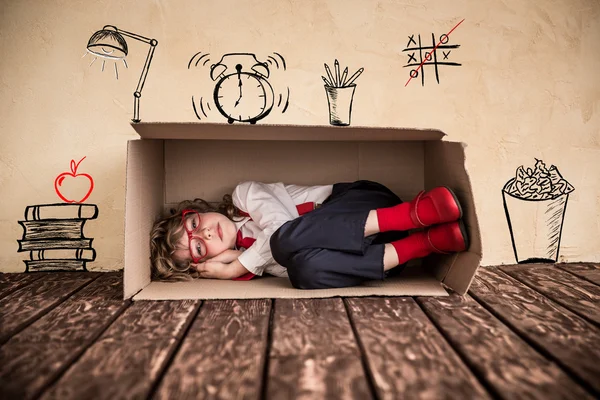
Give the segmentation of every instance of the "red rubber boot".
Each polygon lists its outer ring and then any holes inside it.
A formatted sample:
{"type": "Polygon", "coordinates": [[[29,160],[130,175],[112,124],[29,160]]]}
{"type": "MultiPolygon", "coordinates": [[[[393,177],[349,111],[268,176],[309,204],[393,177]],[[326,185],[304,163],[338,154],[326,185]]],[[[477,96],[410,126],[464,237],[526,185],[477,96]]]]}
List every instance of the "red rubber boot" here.
{"type": "Polygon", "coordinates": [[[410,202],[400,204],[392,207],[376,209],[379,226],[381,232],[394,231],[392,230],[401,231],[426,227],[433,225],[455,221],[462,218],[463,213],[462,208],[454,192],[448,187],[440,186],[432,189],[426,192],[422,191],[410,202]]]}
{"type": "Polygon", "coordinates": [[[465,227],[462,220],[447,223],[434,226],[424,231],[416,232],[403,239],[391,243],[394,247],[397,253],[399,260],[399,264],[403,264],[412,259],[424,257],[432,253],[447,254],[464,251],[469,248],[469,242],[465,227]]]}
{"type": "Polygon", "coordinates": [[[467,250],[469,246],[468,236],[463,222],[460,220],[453,222],[447,223],[434,226],[424,231],[427,239],[426,243],[432,252],[443,254],[449,254],[455,252],[461,252],[467,250]]]}

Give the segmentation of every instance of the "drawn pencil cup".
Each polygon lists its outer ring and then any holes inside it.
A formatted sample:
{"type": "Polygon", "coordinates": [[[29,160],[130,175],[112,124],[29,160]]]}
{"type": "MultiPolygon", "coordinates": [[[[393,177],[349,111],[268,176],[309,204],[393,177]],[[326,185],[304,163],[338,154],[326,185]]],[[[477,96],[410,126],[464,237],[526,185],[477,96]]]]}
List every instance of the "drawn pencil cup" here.
{"type": "Polygon", "coordinates": [[[554,165],[547,169],[542,160],[537,160],[535,169],[520,166],[517,170],[516,177],[508,181],[502,190],[504,208],[511,237],[516,263],[554,263],[558,261],[564,218],[569,195],[574,189],[560,174],[554,165]]]}
{"type": "Polygon", "coordinates": [[[351,117],[352,103],[356,85],[352,85],[347,87],[333,87],[325,85],[325,89],[329,105],[330,125],[347,126],[351,124],[351,117]]]}
{"type": "Polygon", "coordinates": [[[347,66],[341,74],[340,67],[337,58],[334,63],[334,71],[332,72],[328,65],[324,64],[327,76],[322,76],[327,97],[329,109],[330,124],[337,126],[346,126],[350,125],[351,121],[352,104],[356,86],[353,82],[363,73],[364,67],[357,70],[351,77],[347,79],[348,70],[347,66]]]}

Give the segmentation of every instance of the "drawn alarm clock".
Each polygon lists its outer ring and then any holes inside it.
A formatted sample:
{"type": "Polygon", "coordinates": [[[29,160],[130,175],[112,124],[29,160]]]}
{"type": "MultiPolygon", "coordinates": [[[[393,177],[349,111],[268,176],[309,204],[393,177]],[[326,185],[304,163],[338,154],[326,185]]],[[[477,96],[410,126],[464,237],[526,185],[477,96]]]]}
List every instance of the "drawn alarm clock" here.
{"type": "Polygon", "coordinates": [[[214,91],[214,100],[217,108],[230,124],[235,121],[253,124],[267,116],[272,110],[274,103],[274,90],[268,81],[269,73],[268,64],[259,62],[253,54],[225,54],[220,62],[211,66],[211,77],[213,81],[217,81],[214,91]],[[250,60],[250,68],[245,69],[244,64],[248,64],[250,60]]]}

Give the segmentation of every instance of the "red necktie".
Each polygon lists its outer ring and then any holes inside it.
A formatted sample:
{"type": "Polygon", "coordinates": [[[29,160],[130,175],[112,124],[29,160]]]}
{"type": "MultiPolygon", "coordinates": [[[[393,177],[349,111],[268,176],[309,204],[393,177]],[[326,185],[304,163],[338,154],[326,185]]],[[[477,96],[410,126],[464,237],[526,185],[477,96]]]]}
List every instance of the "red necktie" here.
{"type": "Polygon", "coordinates": [[[245,238],[242,236],[241,229],[237,232],[236,246],[240,248],[242,247],[246,249],[250,247],[256,240],[255,238],[247,237],[245,238]]]}

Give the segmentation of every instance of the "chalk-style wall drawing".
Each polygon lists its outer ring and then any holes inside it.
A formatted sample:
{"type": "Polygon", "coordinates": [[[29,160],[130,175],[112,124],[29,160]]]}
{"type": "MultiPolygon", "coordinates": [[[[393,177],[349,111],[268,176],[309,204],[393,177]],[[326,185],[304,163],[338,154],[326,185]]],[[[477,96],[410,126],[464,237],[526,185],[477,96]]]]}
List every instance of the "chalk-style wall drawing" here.
{"type": "Polygon", "coordinates": [[[69,172],[63,172],[56,177],[54,184],[57,195],[66,203],[82,203],[89,197],[93,190],[94,186],[93,178],[88,173],[77,173],[80,163],[87,157],[83,157],[79,162],[75,163],[75,161],[71,160],[69,172]],[[82,184],[77,184],[82,181],[82,184]]]}
{"type": "Polygon", "coordinates": [[[547,169],[543,161],[536,159],[535,168],[517,167],[516,176],[506,183],[502,190],[504,208],[511,237],[516,263],[553,263],[558,261],[564,218],[569,195],[575,188],[565,180],[554,165],[547,169]]]}
{"type": "Polygon", "coordinates": [[[26,267],[25,272],[44,271],[87,271],[86,264],[95,260],[96,254],[92,246],[93,239],[85,238],[83,234],[83,226],[88,219],[95,219],[98,214],[97,206],[92,204],[43,204],[25,207],[25,220],[17,222],[24,228],[23,240],[18,240],[19,247],[18,252],[30,252],[29,260],[24,260],[26,267]]]}
{"type": "Polygon", "coordinates": [[[425,80],[425,75],[424,66],[433,66],[437,83],[439,84],[439,66],[461,66],[462,64],[450,61],[449,59],[451,51],[460,47],[460,45],[454,45],[448,44],[450,34],[465,20],[463,19],[447,33],[440,36],[438,42],[434,33],[431,34],[432,45],[430,46],[424,44],[421,39],[421,35],[419,33],[416,40],[414,34],[409,36],[407,45],[403,51],[408,57],[407,63],[403,68],[410,68],[409,77],[405,85],[406,87],[413,78],[421,77],[422,86],[424,86],[425,80]],[[441,55],[437,52],[441,49],[441,55]],[[418,60],[416,55],[418,52],[418,60]]]}
{"type": "Polygon", "coordinates": [[[95,57],[90,66],[93,64],[98,57],[102,58],[102,71],[104,71],[106,60],[110,60],[114,61],[114,66],[115,74],[118,80],[118,74],[117,61],[121,60],[127,68],[125,58],[128,54],[128,46],[124,36],[137,40],[149,45],[149,49],[141,75],[134,93],[134,115],[132,121],[136,123],[141,121],[139,116],[140,100],[143,88],[153,56],[156,47],[158,43],[157,40],[144,37],[140,35],[119,29],[111,25],[106,25],[103,29],[94,33],[90,38],[87,45],[87,52],[95,57]]]}
{"type": "Polygon", "coordinates": [[[274,53],[278,58],[270,56],[263,63],[257,59],[255,54],[249,53],[230,53],[223,55],[218,63],[210,64],[210,54],[198,52],[188,61],[188,69],[209,66],[209,75],[215,86],[210,100],[206,100],[201,96],[198,102],[192,95],[192,104],[197,119],[202,120],[200,113],[206,118],[212,109],[211,105],[214,101],[214,107],[229,123],[240,122],[255,124],[270,114],[275,107],[282,108],[282,114],[288,109],[290,92],[288,86],[285,101],[283,93],[275,91],[269,80],[273,68],[286,71],[286,60],[278,53],[274,53]]]}
{"type": "Polygon", "coordinates": [[[364,68],[359,68],[355,73],[348,77],[348,66],[341,73],[340,68],[339,61],[335,58],[333,72],[329,66],[325,63],[324,65],[327,77],[322,76],[325,86],[329,109],[329,119],[331,125],[342,126],[346,126],[350,125],[351,121],[352,103],[356,87],[355,80],[363,73],[364,68]]]}
{"type": "Polygon", "coordinates": [[[70,171],[61,173],[55,178],[54,185],[56,193],[64,203],[44,204],[26,206],[23,220],[17,222],[25,229],[21,240],[17,240],[19,247],[17,252],[29,252],[29,259],[24,261],[26,268],[25,272],[44,271],[87,271],[86,264],[96,259],[96,253],[92,246],[93,239],[84,237],[83,230],[86,221],[98,217],[98,207],[93,204],[82,204],[93,192],[94,184],[93,179],[88,173],[78,173],[78,169],[85,156],[78,162],[71,160],[70,171]]]}

